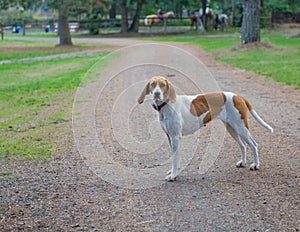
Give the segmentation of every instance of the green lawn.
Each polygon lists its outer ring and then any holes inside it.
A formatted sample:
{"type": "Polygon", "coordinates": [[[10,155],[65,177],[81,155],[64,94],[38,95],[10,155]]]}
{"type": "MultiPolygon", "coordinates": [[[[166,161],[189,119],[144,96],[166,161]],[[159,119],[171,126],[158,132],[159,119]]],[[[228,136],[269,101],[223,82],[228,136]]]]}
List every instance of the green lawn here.
{"type": "Polygon", "coordinates": [[[107,45],[94,45],[83,43],[78,43],[72,47],[62,47],[56,46],[58,42],[40,42],[24,40],[11,39],[7,40],[0,41],[0,61],[7,60],[15,60],[19,59],[36,57],[43,56],[47,56],[51,55],[68,53],[81,51],[90,49],[107,47],[107,45]]]}
{"type": "Polygon", "coordinates": [[[156,37],[152,39],[157,40],[182,42],[195,43],[214,55],[216,59],[226,62],[234,66],[250,71],[252,71],[260,75],[265,75],[266,77],[270,77],[277,81],[282,82],[286,84],[291,85],[296,89],[300,89],[300,37],[282,33],[275,31],[268,32],[262,32],[262,43],[254,46],[241,46],[240,38],[238,34],[232,38],[198,38],[195,36],[181,36],[156,37]]]}
{"type": "Polygon", "coordinates": [[[261,48],[248,48],[244,49],[239,49],[229,53],[230,54],[220,54],[216,55],[216,58],[223,61],[233,65],[249,71],[253,71],[258,74],[273,78],[275,80],[286,84],[291,85],[296,89],[300,89],[300,49],[283,49],[281,50],[261,48]]]}
{"type": "Polygon", "coordinates": [[[77,88],[85,76],[88,70],[102,57],[107,53],[102,53],[97,55],[80,57],[40,61],[20,62],[0,65],[0,130],[1,134],[0,139],[0,158],[10,158],[31,157],[35,158],[48,157],[61,139],[70,131],[73,96],[77,88]]]}

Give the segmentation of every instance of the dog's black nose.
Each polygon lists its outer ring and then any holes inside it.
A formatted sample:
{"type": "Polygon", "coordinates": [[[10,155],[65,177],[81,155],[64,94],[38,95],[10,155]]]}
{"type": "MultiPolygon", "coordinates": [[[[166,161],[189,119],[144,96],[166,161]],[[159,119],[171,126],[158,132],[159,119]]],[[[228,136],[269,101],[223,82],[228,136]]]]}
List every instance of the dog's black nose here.
{"type": "Polygon", "coordinates": [[[160,97],[160,93],[158,92],[154,92],[154,96],[155,98],[159,98],[160,97]]]}

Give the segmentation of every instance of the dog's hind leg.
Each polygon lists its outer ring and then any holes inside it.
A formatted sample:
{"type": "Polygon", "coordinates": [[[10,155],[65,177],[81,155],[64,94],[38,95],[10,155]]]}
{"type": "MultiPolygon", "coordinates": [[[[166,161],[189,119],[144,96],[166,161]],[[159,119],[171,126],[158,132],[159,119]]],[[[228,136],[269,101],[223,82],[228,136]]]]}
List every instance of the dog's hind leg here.
{"type": "Polygon", "coordinates": [[[254,161],[250,166],[250,170],[258,170],[259,168],[259,160],[258,153],[257,144],[253,138],[251,136],[249,132],[248,133],[247,139],[246,141],[249,146],[251,149],[253,156],[254,161]]]}
{"type": "Polygon", "coordinates": [[[239,132],[239,135],[242,140],[247,144],[248,144],[252,152],[254,161],[250,166],[250,170],[258,170],[259,168],[259,162],[258,151],[257,146],[258,146],[254,139],[252,138],[250,133],[247,128],[244,128],[243,130],[239,132]]]}
{"type": "Polygon", "coordinates": [[[229,123],[224,122],[226,128],[229,133],[239,145],[242,153],[241,156],[241,160],[237,162],[236,166],[239,167],[245,167],[246,165],[246,151],[247,145],[241,138],[238,134],[231,126],[229,123]]]}

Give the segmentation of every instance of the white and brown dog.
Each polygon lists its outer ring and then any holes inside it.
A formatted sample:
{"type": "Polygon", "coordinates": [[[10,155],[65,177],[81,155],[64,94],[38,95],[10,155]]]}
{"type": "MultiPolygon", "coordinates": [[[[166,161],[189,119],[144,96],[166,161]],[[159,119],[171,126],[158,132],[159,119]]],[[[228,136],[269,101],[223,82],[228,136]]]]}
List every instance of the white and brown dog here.
{"type": "Polygon", "coordinates": [[[174,88],[170,82],[165,77],[157,76],[151,78],[137,100],[139,104],[143,103],[146,95],[151,94],[153,101],[152,106],[158,111],[159,119],[162,128],[167,135],[171,149],[172,164],[172,168],[168,173],[166,180],[173,181],[178,174],[179,164],[179,148],[181,137],[185,135],[191,134],[215,118],[222,120],[231,136],[237,141],[242,151],[241,160],[235,165],[238,167],[245,167],[246,163],[246,148],[249,144],[254,158],[254,163],[250,165],[250,170],[257,170],[259,167],[259,161],[257,149],[257,144],[251,136],[248,127],[248,119],[247,114],[249,110],[252,115],[259,123],[273,133],[273,128],[263,121],[246,99],[240,96],[230,92],[216,92],[197,95],[193,96],[181,95],[176,95],[174,88]]]}

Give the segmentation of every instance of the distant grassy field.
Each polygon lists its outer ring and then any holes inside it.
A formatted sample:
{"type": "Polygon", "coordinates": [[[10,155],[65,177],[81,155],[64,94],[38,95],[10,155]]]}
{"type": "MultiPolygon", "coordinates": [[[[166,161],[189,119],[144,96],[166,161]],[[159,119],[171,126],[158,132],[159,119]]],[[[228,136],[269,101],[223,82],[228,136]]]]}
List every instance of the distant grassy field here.
{"type": "MultiPolygon", "coordinates": [[[[76,44],[76,46],[68,47],[64,47],[54,46],[58,44],[55,42],[38,42],[34,41],[18,40],[11,39],[7,40],[0,41],[0,60],[13,60],[25,58],[30,58],[35,57],[44,56],[74,52],[81,51],[89,49],[94,49],[95,45],[80,43],[76,44]]],[[[105,45],[98,45],[95,47],[99,48],[108,47],[105,45]]]]}
{"type": "Polygon", "coordinates": [[[63,136],[71,131],[70,126],[73,97],[76,89],[79,85],[92,65],[107,53],[102,53],[97,55],[42,61],[20,62],[0,65],[0,130],[1,134],[0,139],[0,159],[12,158],[29,157],[35,158],[48,157],[54,149],[58,149],[56,145],[63,139],[63,136]]]}
{"type": "Polygon", "coordinates": [[[300,37],[283,33],[279,31],[262,32],[262,43],[253,45],[241,46],[240,38],[238,34],[232,38],[199,38],[190,36],[180,37],[181,36],[156,37],[152,39],[157,40],[183,42],[193,43],[203,47],[207,51],[212,53],[216,59],[226,62],[234,66],[263,75],[270,77],[277,81],[291,85],[296,89],[300,89],[300,37]]]}

